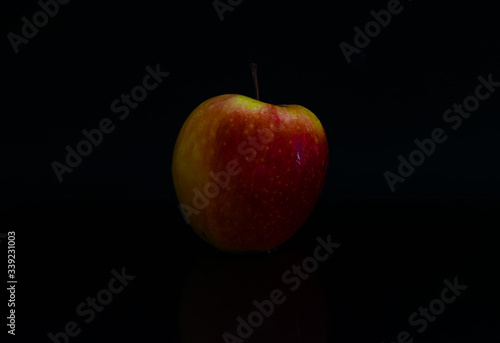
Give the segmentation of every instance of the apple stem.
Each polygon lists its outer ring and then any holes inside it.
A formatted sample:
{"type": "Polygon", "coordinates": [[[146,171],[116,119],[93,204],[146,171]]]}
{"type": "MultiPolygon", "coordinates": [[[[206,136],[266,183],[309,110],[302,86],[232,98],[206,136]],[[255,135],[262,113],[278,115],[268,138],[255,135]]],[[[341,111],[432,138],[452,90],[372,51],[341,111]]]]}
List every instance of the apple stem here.
{"type": "Polygon", "coordinates": [[[255,96],[256,100],[259,100],[259,90],[258,86],[257,69],[257,64],[255,63],[251,63],[250,65],[252,73],[253,80],[255,89],[255,96]]]}

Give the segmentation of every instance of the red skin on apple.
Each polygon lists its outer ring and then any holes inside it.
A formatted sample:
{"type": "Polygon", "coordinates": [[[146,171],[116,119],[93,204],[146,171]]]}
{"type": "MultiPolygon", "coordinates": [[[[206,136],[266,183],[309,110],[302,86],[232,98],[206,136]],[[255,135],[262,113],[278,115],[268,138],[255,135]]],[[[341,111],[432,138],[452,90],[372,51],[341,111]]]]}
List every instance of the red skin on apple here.
{"type": "Polygon", "coordinates": [[[325,132],[318,118],[310,110],[298,105],[271,105],[242,95],[226,94],[209,99],[198,106],[186,120],[178,136],[174,150],[172,171],[174,186],[185,216],[197,234],[218,249],[226,251],[269,251],[287,241],[304,223],[312,211],[321,193],[325,181],[328,164],[328,145],[325,132]]]}

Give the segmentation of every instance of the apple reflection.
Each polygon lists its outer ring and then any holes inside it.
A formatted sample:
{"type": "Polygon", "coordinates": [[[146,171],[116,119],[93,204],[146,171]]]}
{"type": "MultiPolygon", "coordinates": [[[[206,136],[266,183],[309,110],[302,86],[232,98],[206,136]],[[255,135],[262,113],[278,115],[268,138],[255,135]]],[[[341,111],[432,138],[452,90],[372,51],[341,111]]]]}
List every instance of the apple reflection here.
{"type": "Polygon", "coordinates": [[[299,277],[292,268],[301,264],[303,257],[292,251],[279,251],[270,254],[254,255],[232,255],[215,253],[198,257],[192,265],[185,282],[180,303],[179,316],[180,333],[184,343],[238,342],[282,342],[293,343],[297,342],[321,343],[326,341],[326,312],[324,294],[317,278],[312,274],[302,273],[299,277]]]}

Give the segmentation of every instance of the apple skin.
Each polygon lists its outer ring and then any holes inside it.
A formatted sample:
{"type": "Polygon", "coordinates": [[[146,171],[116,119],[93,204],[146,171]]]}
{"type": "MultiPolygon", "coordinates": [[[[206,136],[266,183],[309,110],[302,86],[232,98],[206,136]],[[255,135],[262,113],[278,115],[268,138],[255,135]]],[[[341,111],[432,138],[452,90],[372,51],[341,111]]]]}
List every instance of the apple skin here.
{"type": "Polygon", "coordinates": [[[304,223],[314,208],[324,185],[328,163],[328,143],[324,129],[319,120],[311,111],[299,105],[274,105],[236,94],[227,94],[210,98],[198,106],[184,122],[174,147],[172,173],[174,186],[184,217],[199,236],[222,251],[249,252],[269,251],[287,241],[304,223]]]}

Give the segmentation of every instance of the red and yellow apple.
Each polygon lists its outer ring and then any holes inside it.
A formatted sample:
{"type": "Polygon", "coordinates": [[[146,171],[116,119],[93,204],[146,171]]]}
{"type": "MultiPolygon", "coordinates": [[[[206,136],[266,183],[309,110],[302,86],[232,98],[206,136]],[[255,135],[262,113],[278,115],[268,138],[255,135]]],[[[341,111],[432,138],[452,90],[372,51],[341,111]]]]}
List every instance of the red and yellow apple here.
{"type": "Polygon", "coordinates": [[[252,251],[269,251],[287,241],[304,223],[312,211],[321,193],[325,180],[328,163],[328,145],[324,129],[318,118],[310,110],[298,105],[272,105],[242,95],[226,94],[208,99],[197,107],[186,120],[181,129],[174,148],[172,172],[174,187],[180,203],[179,207],[185,219],[199,236],[220,250],[245,252],[252,251]]]}

